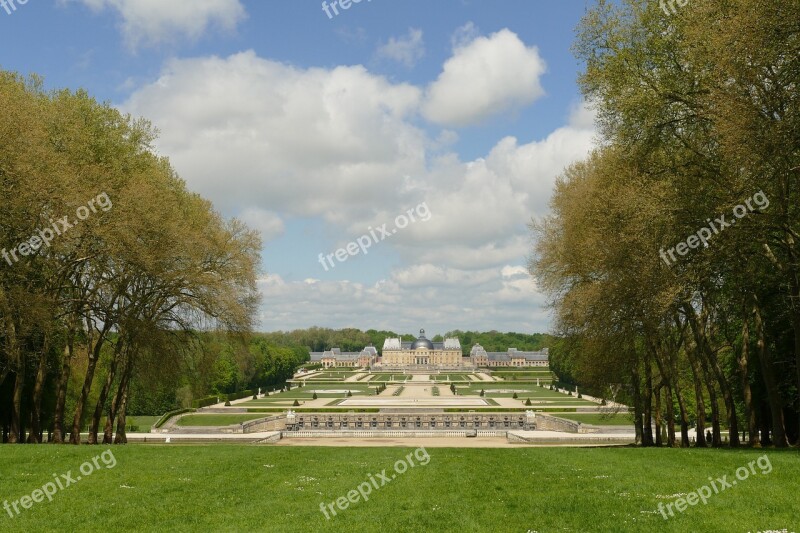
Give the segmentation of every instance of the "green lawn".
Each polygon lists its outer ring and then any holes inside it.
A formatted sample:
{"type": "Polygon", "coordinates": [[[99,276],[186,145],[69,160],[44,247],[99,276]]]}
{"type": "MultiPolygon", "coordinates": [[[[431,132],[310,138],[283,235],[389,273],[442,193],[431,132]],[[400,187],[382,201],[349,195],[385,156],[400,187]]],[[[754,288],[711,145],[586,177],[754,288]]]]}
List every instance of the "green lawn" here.
{"type": "MultiPolygon", "coordinates": [[[[155,424],[162,416],[127,416],[126,421],[126,427],[130,429],[132,426],[138,428],[136,431],[148,432],[153,424],[155,424]]],[[[104,415],[100,421],[99,427],[101,434],[106,422],[106,418],[104,415]]],[[[89,424],[87,422],[85,425],[84,431],[88,431],[89,424]]]]}
{"type": "MultiPolygon", "coordinates": [[[[12,517],[4,511],[0,519],[2,531],[80,531],[93,529],[151,531],[412,532],[550,532],[731,531],[798,530],[797,480],[800,475],[799,452],[610,448],[430,449],[417,455],[415,466],[391,479],[394,464],[414,451],[407,448],[314,448],[229,445],[190,446],[130,445],[112,448],[98,470],[40,502],[12,517]],[[766,453],[772,472],[754,466],[754,473],[737,484],[667,520],[657,511],[658,503],[667,504],[709,483],[708,477],[733,479],[735,471],[766,453]],[[367,483],[371,474],[380,488],[326,520],[319,505],[332,502],[367,483]],[[385,468],[388,480],[382,488],[379,475],[385,468]]],[[[53,480],[53,473],[79,475],[80,465],[108,449],[103,446],[4,445],[0,450],[0,501],[15,502],[53,480]]]]}
{"type": "Polygon", "coordinates": [[[587,424],[600,425],[627,426],[633,427],[633,419],[628,413],[622,412],[614,415],[610,415],[589,413],[551,413],[555,416],[587,424]]]}
{"type": "Polygon", "coordinates": [[[438,374],[436,375],[431,375],[431,377],[434,381],[441,382],[451,381],[452,382],[472,382],[465,374],[438,374]]]}
{"type": "Polygon", "coordinates": [[[403,382],[411,380],[413,376],[408,374],[395,374],[380,373],[372,375],[375,377],[371,380],[376,382],[385,381],[394,381],[403,382]]]}
{"type": "Polygon", "coordinates": [[[183,417],[178,421],[177,425],[190,427],[201,426],[223,426],[242,423],[251,420],[262,418],[269,415],[247,414],[191,414],[183,417]]]}

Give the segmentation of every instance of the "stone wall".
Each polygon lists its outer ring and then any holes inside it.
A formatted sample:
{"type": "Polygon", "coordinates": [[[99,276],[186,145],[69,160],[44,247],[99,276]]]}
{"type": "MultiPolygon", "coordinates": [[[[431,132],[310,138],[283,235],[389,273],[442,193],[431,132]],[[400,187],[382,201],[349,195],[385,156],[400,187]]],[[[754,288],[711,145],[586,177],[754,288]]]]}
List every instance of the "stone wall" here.
{"type": "Polygon", "coordinates": [[[294,413],[288,416],[286,431],[309,430],[335,431],[346,430],[459,430],[469,429],[490,430],[531,429],[527,422],[526,412],[511,412],[483,413],[474,412],[458,413],[439,413],[406,411],[397,413],[294,413]]]}

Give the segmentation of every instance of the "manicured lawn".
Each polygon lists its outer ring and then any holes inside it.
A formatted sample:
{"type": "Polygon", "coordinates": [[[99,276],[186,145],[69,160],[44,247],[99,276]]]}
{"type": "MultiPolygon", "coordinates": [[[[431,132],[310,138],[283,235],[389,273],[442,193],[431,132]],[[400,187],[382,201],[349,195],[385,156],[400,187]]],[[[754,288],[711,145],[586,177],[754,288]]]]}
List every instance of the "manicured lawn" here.
{"type": "MultiPolygon", "coordinates": [[[[132,445],[111,448],[116,467],[105,468],[114,461],[100,462],[98,470],[40,502],[10,518],[4,510],[0,522],[3,531],[46,531],[125,530],[148,531],[414,532],[523,532],[527,531],[618,532],[663,531],[668,532],[798,530],[797,480],[800,475],[799,452],[609,448],[430,449],[417,455],[414,467],[392,479],[393,465],[414,450],[406,448],[312,448],[226,445],[192,446],[132,445]],[[709,483],[708,477],[735,479],[735,471],[766,453],[772,471],[757,465],[748,478],[665,520],[656,508],[709,483]],[[368,501],[359,500],[327,521],[319,504],[333,502],[368,482],[371,474],[376,481],[368,501]],[[388,482],[381,482],[379,475],[385,468],[388,482]]],[[[78,475],[81,464],[108,449],[102,446],[4,445],[0,449],[0,501],[15,502],[53,480],[53,473],[78,475]]]]}
{"type": "Polygon", "coordinates": [[[451,381],[452,382],[465,382],[470,381],[467,375],[461,374],[440,374],[438,375],[432,375],[431,377],[434,381],[441,382],[451,381]]]}
{"type": "Polygon", "coordinates": [[[395,381],[402,382],[411,380],[413,376],[406,374],[374,374],[373,381],[379,382],[380,381],[395,381]]]}
{"type": "Polygon", "coordinates": [[[242,423],[253,419],[263,418],[269,415],[247,414],[193,414],[184,416],[178,421],[177,425],[190,427],[201,426],[223,426],[242,423]]]}
{"type": "Polygon", "coordinates": [[[318,398],[342,398],[346,396],[346,391],[350,391],[353,396],[362,395],[374,395],[375,386],[371,386],[365,383],[348,383],[346,384],[342,383],[330,384],[307,383],[302,387],[296,387],[286,392],[273,394],[257,400],[251,400],[240,405],[251,407],[285,401],[287,400],[291,401],[295,399],[306,400],[313,399],[313,395],[316,391],[318,398]],[[333,393],[321,391],[342,391],[333,393]]]}
{"type": "MultiPolygon", "coordinates": [[[[130,428],[131,426],[138,427],[137,431],[142,431],[147,432],[151,427],[154,424],[162,417],[159,416],[128,416],[126,419],[126,427],[130,428]]],[[[106,418],[104,415],[100,421],[99,426],[101,433],[106,423],[106,418]]],[[[88,422],[85,426],[85,430],[88,430],[88,422]]]]}
{"type": "Polygon", "coordinates": [[[627,413],[622,412],[614,415],[609,415],[589,413],[551,413],[555,416],[587,424],[600,425],[628,426],[633,427],[633,418],[627,413]]]}

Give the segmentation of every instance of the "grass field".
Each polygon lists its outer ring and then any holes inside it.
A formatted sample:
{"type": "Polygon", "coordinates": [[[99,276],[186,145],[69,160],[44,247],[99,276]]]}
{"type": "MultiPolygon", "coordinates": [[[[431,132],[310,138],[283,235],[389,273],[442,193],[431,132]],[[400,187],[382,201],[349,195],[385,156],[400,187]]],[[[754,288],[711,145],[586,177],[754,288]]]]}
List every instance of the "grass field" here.
{"type": "Polygon", "coordinates": [[[194,414],[183,416],[176,425],[186,427],[209,426],[223,426],[236,424],[265,417],[267,415],[251,414],[194,414]]]}
{"type": "Polygon", "coordinates": [[[376,382],[387,381],[391,381],[402,382],[409,381],[414,377],[409,374],[394,374],[382,373],[373,374],[373,379],[370,381],[376,382]]]}
{"type": "Polygon", "coordinates": [[[554,416],[588,424],[599,425],[629,426],[633,427],[633,418],[627,413],[619,413],[614,415],[610,415],[589,413],[553,413],[554,416]]]}
{"type": "MultiPolygon", "coordinates": [[[[5,511],[0,518],[2,531],[136,530],[141,531],[415,532],[546,532],[731,531],[798,530],[797,480],[800,475],[799,452],[609,448],[587,449],[534,448],[514,449],[475,449],[433,448],[417,455],[416,465],[369,494],[369,501],[359,500],[327,521],[319,505],[337,500],[384,470],[391,477],[395,463],[414,450],[401,448],[306,448],[227,445],[205,446],[165,446],[132,445],[112,448],[115,463],[102,461],[98,470],[53,495],[53,501],[36,503],[11,518],[5,511]],[[766,453],[772,471],[756,466],[750,477],[665,521],[656,508],[709,483],[708,476],[734,478],[736,469],[766,453]]],[[[104,451],[106,447],[38,446],[8,445],[0,450],[0,501],[15,502],[53,480],[53,473],[78,475],[81,464],[104,451]]]]}
{"type": "Polygon", "coordinates": [[[467,382],[471,381],[466,374],[437,374],[435,375],[431,375],[431,377],[434,381],[441,382],[448,382],[446,381],[455,382],[467,382]]]}

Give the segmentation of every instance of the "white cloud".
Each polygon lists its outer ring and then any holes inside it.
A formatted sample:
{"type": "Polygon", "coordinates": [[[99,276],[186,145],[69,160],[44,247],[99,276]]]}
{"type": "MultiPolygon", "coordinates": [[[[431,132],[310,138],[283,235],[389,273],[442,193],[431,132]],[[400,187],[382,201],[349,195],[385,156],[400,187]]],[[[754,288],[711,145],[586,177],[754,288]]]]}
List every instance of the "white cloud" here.
{"type": "Polygon", "coordinates": [[[116,10],[122,19],[121,28],[126,43],[132,50],[143,44],[150,46],[172,41],[178,37],[194,40],[199,38],[213,27],[226,31],[233,31],[239,22],[245,18],[246,12],[240,0],[202,0],[180,1],[150,0],[60,0],[64,3],[80,2],[95,11],[110,9],[116,10]]]}
{"type": "Polygon", "coordinates": [[[462,48],[469,44],[480,36],[480,29],[471,21],[455,30],[451,38],[451,42],[453,50],[462,48]]]}
{"type": "Polygon", "coordinates": [[[174,60],[168,63],[159,79],[135,93],[122,107],[133,114],[151,117],[162,133],[158,145],[195,190],[213,199],[223,211],[247,205],[303,216],[323,216],[330,221],[363,217],[373,206],[403,201],[395,194],[405,175],[419,175],[424,168],[426,136],[406,119],[417,110],[421,90],[406,84],[393,84],[360,66],[302,70],[258,57],[250,50],[224,58],[174,60]]]}
{"type": "Polygon", "coordinates": [[[418,60],[422,58],[425,54],[425,49],[423,39],[423,32],[419,29],[409,28],[407,36],[397,38],[391,37],[387,43],[380,46],[376,52],[377,57],[382,58],[390,59],[402,64],[409,68],[414,66],[418,60]]]}
{"type": "MultiPolygon", "coordinates": [[[[230,56],[177,60],[167,63],[158,79],[135,92],[121,107],[124,111],[151,118],[162,134],[156,147],[167,156],[191,189],[212,200],[218,209],[238,216],[269,240],[284,232],[284,220],[323,219],[330,251],[351,240],[425,201],[432,215],[429,221],[415,223],[375,246],[385,247],[397,261],[382,282],[372,285],[351,281],[316,280],[308,276],[323,275],[314,258],[308,269],[296,269],[303,281],[286,281],[276,274],[260,281],[265,298],[261,326],[270,329],[319,325],[418,329],[422,327],[541,331],[547,323],[546,312],[538,310],[542,299],[522,266],[531,250],[527,224],[532,216],[546,214],[554,181],[567,165],[586,156],[593,145],[592,113],[583,107],[574,108],[568,123],[544,138],[524,143],[513,137],[503,138],[483,157],[465,161],[446,147],[458,137],[447,129],[434,140],[414,124],[423,103],[420,87],[392,82],[360,66],[303,69],[264,59],[249,51],[230,56]]],[[[316,257],[317,251],[298,247],[298,258],[316,257]]],[[[377,261],[371,252],[358,265],[377,261]]]]}
{"type": "Polygon", "coordinates": [[[261,234],[263,243],[270,241],[283,234],[285,228],[282,220],[276,213],[265,210],[251,207],[246,209],[241,212],[238,218],[252,229],[258,230],[261,234]]]}
{"type": "Polygon", "coordinates": [[[438,124],[450,126],[463,126],[478,123],[494,115],[523,107],[533,102],[544,94],[539,78],[546,72],[546,66],[536,47],[527,47],[514,32],[504,29],[488,37],[479,37],[467,44],[462,44],[454,49],[454,54],[445,64],[438,78],[428,89],[422,111],[427,119],[438,124]]]}
{"type": "Polygon", "coordinates": [[[259,286],[266,303],[259,316],[264,328],[269,330],[303,328],[312,326],[372,328],[411,332],[424,328],[432,335],[454,329],[491,330],[530,332],[547,331],[548,313],[541,311],[544,301],[530,278],[507,278],[502,275],[503,271],[523,267],[506,265],[476,272],[422,265],[392,272],[389,278],[371,285],[344,281],[321,281],[317,280],[287,281],[278,275],[270,275],[260,281],[259,286]]]}

